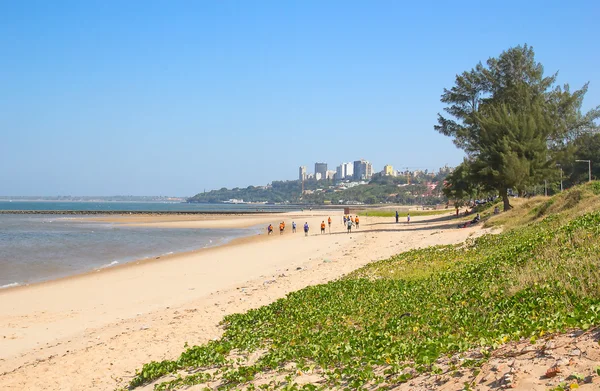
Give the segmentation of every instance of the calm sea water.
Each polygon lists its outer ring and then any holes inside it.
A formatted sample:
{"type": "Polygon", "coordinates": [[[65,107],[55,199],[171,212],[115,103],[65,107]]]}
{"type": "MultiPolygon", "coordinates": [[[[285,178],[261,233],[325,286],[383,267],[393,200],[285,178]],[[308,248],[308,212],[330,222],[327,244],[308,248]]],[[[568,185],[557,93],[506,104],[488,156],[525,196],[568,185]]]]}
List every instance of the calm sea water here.
{"type": "Polygon", "coordinates": [[[77,211],[141,211],[154,212],[158,211],[171,212],[192,211],[253,212],[262,210],[275,212],[295,210],[299,209],[299,206],[244,204],[215,204],[181,203],[141,202],[92,202],[52,201],[0,201],[0,210],[9,210],[62,211],[66,210],[77,211]]]}
{"type": "MultiPolygon", "coordinates": [[[[0,214],[0,288],[52,279],[140,259],[223,244],[235,238],[256,233],[258,229],[174,229],[129,227],[117,224],[82,221],[80,217],[74,218],[61,215],[30,215],[0,214]]],[[[43,202],[44,210],[48,210],[49,203],[43,202]]],[[[33,203],[26,202],[32,210],[33,203]]],[[[131,207],[141,207],[132,203],[131,207]]]]}

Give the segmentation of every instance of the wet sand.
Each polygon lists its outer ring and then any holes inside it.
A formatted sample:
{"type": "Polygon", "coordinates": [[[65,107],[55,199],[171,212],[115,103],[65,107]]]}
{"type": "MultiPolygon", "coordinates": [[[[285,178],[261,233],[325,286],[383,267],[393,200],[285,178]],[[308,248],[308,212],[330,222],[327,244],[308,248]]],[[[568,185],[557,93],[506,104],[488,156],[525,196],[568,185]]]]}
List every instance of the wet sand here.
{"type": "Polygon", "coordinates": [[[126,224],[159,225],[163,227],[241,227],[272,223],[276,232],[269,237],[265,233],[233,241],[227,245],[145,261],[39,284],[0,291],[0,385],[2,389],[55,390],[81,390],[112,389],[125,383],[144,362],[176,357],[186,344],[201,344],[220,335],[218,324],[224,315],[243,311],[270,303],[291,291],[337,278],[363,265],[415,247],[461,242],[469,236],[485,232],[479,227],[458,230],[451,216],[414,217],[410,224],[394,224],[391,218],[362,218],[359,230],[348,235],[342,223],[342,212],[308,211],[304,213],[286,213],[278,215],[229,216],[194,219],[187,216],[110,216],[110,220],[126,224]],[[320,235],[319,224],[330,215],[333,219],[331,234],[320,235]],[[286,231],[282,236],[276,231],[280,220],[286,221],[286,231]],[[310,236],[305,237],[301,228],[306,220],[311,226],[310,236]],[[291,221],[298,223],[298,233],[291,233],[291,221]]]}

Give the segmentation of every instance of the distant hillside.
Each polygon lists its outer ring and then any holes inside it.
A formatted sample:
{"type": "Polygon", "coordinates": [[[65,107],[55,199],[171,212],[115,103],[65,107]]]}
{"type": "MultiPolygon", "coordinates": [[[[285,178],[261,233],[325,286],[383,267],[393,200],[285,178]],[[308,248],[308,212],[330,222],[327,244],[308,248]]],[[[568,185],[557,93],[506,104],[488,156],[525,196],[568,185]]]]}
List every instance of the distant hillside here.
{"type": "Polygon", "coordinates": [[[328,180],[309,180],[304,182],[304,194],[302,194],[302,184],[300,180],[290,181],[274,181],[270,186],[250,186],[246,188],[220,189],[198,194],[188,199],[188,202],[207,203],[214,203],[227,201],[233,199],[249,202],[287,203],[300,204],[353,204],[357,203],[374,204],[390,202],[410,205],[415,204],[436,204],[447,201],[441,194],[440,187],[423,182],[407,185],[405,178],[376,178],[367,184],[345,183],[336,184],[328,180]]]}

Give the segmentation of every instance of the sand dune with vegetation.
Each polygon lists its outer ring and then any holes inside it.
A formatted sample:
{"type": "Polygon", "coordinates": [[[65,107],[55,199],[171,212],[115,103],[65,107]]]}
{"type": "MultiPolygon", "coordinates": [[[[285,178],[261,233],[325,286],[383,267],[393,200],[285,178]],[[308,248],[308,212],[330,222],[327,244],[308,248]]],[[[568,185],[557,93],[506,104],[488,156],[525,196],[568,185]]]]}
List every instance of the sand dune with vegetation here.
{"type": "MultiPolygon", "coordinates": [[[[452,215],[415,217],[410,225],[393,223],[393,218],[362,217],[359,229],[349,235],[343,225],[341,212],[306,211],[267,216],[241,217],[242,226],[265,225],[270,221],[277,228],[279,221],[284,220],[287,226],[284,234],[267,236],[265,231],[252,237],[243,238],[226,245],[188,253],[178,254],[45,283],[0,291],[0,335],[3,347],[0,351],[0,386],[6,389],[57,390],[111,389],[130,381],[138,368],[148,361],[175,358],[186,345],[202,344],[221,336],[223,331],[219,324],[225,315],[241,312],[268,304],[295,290],[336,279],[374,260],[383,259],[408,249],[442,243],[457,243],[474,234],[480,234],[480,228],[457,230],[452,215]],[[331,234],[320,235],[319,224],[332,216],[331,234]],[[308,238],[300,231],[305,221],[311,228],[308,238]],[[298,233],[291,233],[291,221],[298,222],[298,233]]],[[[142,221],[121,220],[122,223],[151,224],[196,224],[201,227],[204,220],[195,223],[186,218],[157,216],[155,220],[146,216],[142,221]]],[[[235,226],[231,218],[227,217],[223,226],[235,226]]]]}

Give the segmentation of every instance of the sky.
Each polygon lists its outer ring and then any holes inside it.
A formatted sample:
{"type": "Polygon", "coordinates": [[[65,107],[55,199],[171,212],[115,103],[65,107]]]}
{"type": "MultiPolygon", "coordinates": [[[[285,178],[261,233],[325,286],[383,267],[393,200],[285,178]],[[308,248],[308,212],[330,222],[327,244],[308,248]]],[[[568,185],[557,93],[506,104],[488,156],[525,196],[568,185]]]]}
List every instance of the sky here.
{"type": "Polygon", "coordinates": [[[47,1],[0,1],[0,195],[158,195],[191,196],[204,190],[266,184],[274,180],[296,179],[302,164],[312,173],[315,162],[327,162],[331,170],[343,162],[367,158],[378,172],[385,164],[430,170],[460,163],[465,155],[434,129],[443,89],[453,86],[455,76],[511,47],[527,43],[533,47],[547,74],[559,71],[558,81],[579,88],[589,81],[584,110],[600,104],[600,1],[419,1],[203,1],[101,0],[47,1]]]}

